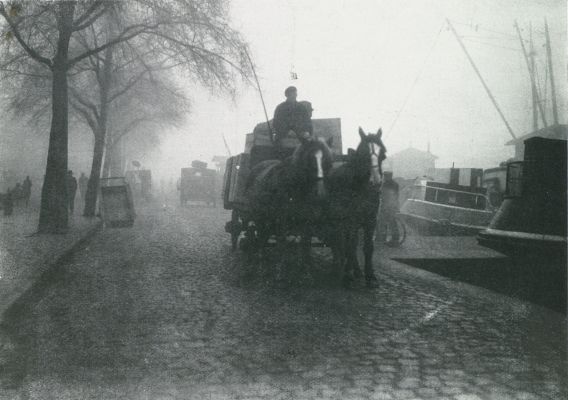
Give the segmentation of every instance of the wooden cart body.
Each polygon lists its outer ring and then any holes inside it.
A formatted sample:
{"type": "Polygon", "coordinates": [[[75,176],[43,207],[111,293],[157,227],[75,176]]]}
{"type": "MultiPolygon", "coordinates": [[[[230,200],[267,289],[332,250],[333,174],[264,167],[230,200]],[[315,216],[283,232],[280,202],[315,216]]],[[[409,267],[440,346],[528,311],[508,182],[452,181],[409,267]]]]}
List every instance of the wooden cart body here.
{"type": "MultiPolygon", "coordinates": [[[[246,233],[253,221],[255,216],[251,214],[247,197],[247,182],[251,169],[260,162],[268,160],[278,159],[276,149],[270,138],[267,123],[259,123],[247,137],[244,152],[227,159],[223,182],[223,205],[225,209],[232,210],[232,219],[225,225],[225,230],[231,234],[233,248],[236,248],[241,233],[246,233]]],[[[338,117],[331,119],[316,119],[312,120],[315,136],[326,140],[333,138],[331,149],[335,159],[341,162],[342,156],[341,122],[338,117]]],[[[298,140],[293,138],[288,138],[283,140],[283,146],[292,150],[300,144],[298,140]]]]}

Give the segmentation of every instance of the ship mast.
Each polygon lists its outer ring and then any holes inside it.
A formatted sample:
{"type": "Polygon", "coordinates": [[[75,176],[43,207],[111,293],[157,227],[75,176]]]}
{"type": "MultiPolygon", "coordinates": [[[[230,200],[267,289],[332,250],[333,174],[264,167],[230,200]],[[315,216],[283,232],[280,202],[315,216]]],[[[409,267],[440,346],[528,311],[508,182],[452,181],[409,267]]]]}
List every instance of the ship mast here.
{"type": "Polygon", "coordinates": [[[514,25],[517,31],[522,49],[529,73],[533,92],[533,96],[535,96],[537,105],[540,112],[542,121],[545,129],[547,128],[547,124],[543,107],[541,102],[539,101],[538,94],[536,87],[536,82],[534,72],[531,68],[531,66],[527,52],[525,46],[517,21],[516,20],[514,25]]]}
{"type": "MultiPolygon", "coordinates": [[[[538,131],[538,109],[537,102],[539,101],[538,96],[535,85],[531,85],[532,99],[533,123],[533,131],[538,131]]],[[[533,38],[532,24],[531,22],[529,32],[530,50],[528,55],[530,58],[530,70],[532,74],[535,74],[535,54],[533,38]]]]}
{"type": "Polygon", "coordinates": [[[552,59],[551,50],[550,39],[548,25],[546,18],[545,20],[545,26],[546,46],[549,71],[550,80],[551,88],[551,94],[553,110],[553,114],[554,124],[558,126],[558,112],[557,107],[555,85],[554,80],[552,59]]]}
{"type": "Polygon", "coordinates": [[[452,32],[455,36],[460,46],[464,52],[486,91],[489,97],[496,109],[507,128],[509,132],[513,139],[516,139],[516,136],[513,131],[506,119],[503,113],[497,103],[489,88],[466,48],[457,32],[451,23],[449,19],[446,18],[448,25],[452,32]]]}

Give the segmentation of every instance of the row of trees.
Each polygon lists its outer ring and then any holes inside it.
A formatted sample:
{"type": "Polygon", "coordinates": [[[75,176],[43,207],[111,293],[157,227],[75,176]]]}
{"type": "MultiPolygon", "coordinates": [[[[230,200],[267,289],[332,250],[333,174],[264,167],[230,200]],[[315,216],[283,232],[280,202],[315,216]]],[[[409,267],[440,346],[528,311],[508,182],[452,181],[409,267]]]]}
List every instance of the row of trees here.
{"type": "Polygon", "coordinates": [[[188,110],[188,101],[176,85],[171,73],[183,72],[184,77],[200,83],[217,92],[233,93],[237,78],[249,78],[249,65],[247,61],[245,43],[238,33],[229,26],[227,3],[221,0],[38,1],[0,2],[0,14],[3,18],[0,66],[2,84],[10,94],[10,106],[14,112],[24,114],[38,123],[50,123],[48,156],[40,210],[39,233],[58,233],[68,231],[68,216],[65,203],[66,193],[67,150],[69,123],[75,120],[88,126],[95,138],[91,172],[84,214],[92,217],[95,213],[99,179],[103,166],[103,157],[106,153],[105,170],[113,168],[112,156],[121,138],[144,127],[179,123],[188,110]]]}

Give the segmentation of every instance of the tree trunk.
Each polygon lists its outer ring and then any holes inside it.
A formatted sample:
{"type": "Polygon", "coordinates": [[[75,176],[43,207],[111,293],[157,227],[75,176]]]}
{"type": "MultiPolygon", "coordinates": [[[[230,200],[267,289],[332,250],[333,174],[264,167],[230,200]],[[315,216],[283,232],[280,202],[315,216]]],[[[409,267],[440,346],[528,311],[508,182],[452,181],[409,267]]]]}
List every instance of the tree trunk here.
{"type": "Polygon", "coordinates": [[[68,90],[67,73],[68,49],[71,36],[74,10],[75,5],[71,1],[59,4],[58,15],[58,27],[59,35],[57,43],[57,51],[51,68],[52,72],[52,116],[46,170],[43,184],[38,231],[42,233],[65,233],[68,229],[68,207],[67,184],[68,152],[68,90]]]}
{"type": "Polygon", "coordinates": [[[84,216],[87,217],[94,217],[96,212],[96,206],[99,187],[99,182],[104,150],[104,132],[103,134],[100,128],[98,134],[96,135],[90,176],[88,184],[85,203],[84,216]]]}
{"type": "Polygon", "coordinates": [[[110,158],[109,157],[110,166],[109,164],[110,172],[111,176],[123,176],[123,167],[122,146],[120,138],[118,141],[114,142],[112,146],[109,150],[109,154],[110,158]]]}
{"type": "Polygon", "coordinates": [[[84,214],[85,217],[91,217],[95,216],[97,199],[105,144],[107,127],[109,105],[109,89],[111,84],[112,76],[113,51],[112,47],[108,47],[105,51],[105,55],[102,79],[100,86],[100,115],[98,119],[98,128],[95,134],[95,144],[91,172],[87,190],[84,214]]]}
{"type": "Polygon", "coordinates": [[[121,139],[113,140],[112,134],[109,132],[107,132],[107,139],[104,158],[103,167],[103,177],[119,177],[123,176],[123,169],[122,167],[123,163],[122,146],[121,139]]]}
{"type": "Polygon", "coordinates": [[[110,150],[108,144],[107,145],[104,152],[104,160],[102,170],[102,178],[107,178],[111,175],[109,174],[110,170],[110,150]]]}
{"type": "Polygon", "coordinates": [[[53,93],[52,117],[48,153],[46,171],[42,191],[39,225],[39,233],[65,233],[68,228],[67,173],[68,165],[68,125],[67,92],[67,72],[65,67],[59,68],[54,67],[52,87],[53,93]]]}

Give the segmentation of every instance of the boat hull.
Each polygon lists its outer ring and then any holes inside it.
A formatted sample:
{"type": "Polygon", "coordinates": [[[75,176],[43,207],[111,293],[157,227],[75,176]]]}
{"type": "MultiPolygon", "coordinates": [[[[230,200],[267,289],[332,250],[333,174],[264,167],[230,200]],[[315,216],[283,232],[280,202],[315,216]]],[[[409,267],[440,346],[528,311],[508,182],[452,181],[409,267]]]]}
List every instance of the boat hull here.
{"type": "Polygon", "coordinates": [[[548,259],[555,259],[566,260],[567,245],[566,228],[566,201],[564,196],[553,196],[549,194],[549,196],[506,199],[501,206],[498,212],[487,229],[479,233],[478,240],[479,244],[491,248],[511,257],[520,258],[531,256],[543,256],[548,259]]]}
{"type": "Polygon", "coordinates": [[[487,227],[492,219],[493,213],[489,211],[485,210],[472,209],[436,203],[415,199],[408,199],[403,205],[399,215],[406,225],[418,234],[426,236],[474,236],[487,227]]]}
{"type": "Polygon", "coordinates": [[[536,258],[543,258],[549,260],[566,260],[567,250],[567,244],[566,237],[535,233],[510,231],[489,228],[479,233],[478,238],[478,243],[483,246],[493,249],[513,258],[518,259],[523,259],[527,257],[536,258]]]}

